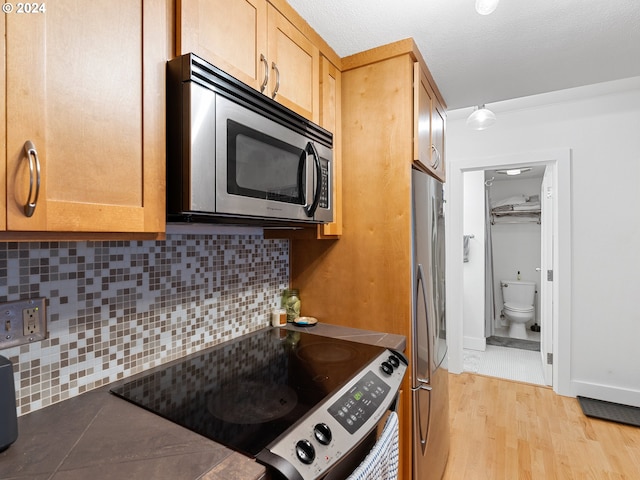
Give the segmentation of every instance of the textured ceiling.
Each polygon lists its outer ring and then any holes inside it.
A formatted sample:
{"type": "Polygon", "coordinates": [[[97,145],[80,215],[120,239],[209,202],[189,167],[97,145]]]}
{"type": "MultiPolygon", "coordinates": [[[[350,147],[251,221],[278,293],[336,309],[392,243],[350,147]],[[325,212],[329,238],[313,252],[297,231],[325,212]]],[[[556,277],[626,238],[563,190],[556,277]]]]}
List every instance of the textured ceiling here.
{"type": "Polygon", "coordinates": [[[407,37],[413,37],[425,59],[449,109],[454,109],[624,78],[640,76],[640,0],[501,0],[495,12],[485,17],[475,13],[474,0],[289,0],[291,5],[325,40],[342,57],[407,37]]]}

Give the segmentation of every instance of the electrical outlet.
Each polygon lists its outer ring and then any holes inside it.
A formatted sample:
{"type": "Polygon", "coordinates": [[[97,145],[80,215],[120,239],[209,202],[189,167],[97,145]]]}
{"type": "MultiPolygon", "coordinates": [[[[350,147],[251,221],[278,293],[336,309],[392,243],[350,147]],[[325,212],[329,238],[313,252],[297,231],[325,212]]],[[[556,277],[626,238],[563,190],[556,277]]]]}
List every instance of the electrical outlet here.
{"type": "Polygon", "coordinates": [[[2,349],[43,340],[47,337],[46,320],[46,298],[36,298],[34,299],[22,300],[0,304],[0,349],[2,349]]]}
{"type": "Polygon", "coordinates": [[[28,336],[36,334],[40,332],[40,310],[38,306],[34,306],[34,307],[23,309],[22,313],[23,315],[23,332],[25,336],[28,336]]]}

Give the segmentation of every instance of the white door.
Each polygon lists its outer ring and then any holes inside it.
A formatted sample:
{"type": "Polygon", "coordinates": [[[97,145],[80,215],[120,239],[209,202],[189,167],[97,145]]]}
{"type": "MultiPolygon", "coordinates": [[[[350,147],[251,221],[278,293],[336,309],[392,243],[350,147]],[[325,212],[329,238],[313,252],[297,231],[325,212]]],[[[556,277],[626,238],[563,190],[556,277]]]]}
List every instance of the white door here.
{"type": "Polygon", "coordinates": [[[548,166],[545,170],[541,188],[541,262],[540,294],[539,300],[541,331],[541,352],[544,380],[547,385],[553,385],[552,373],[553,339],[552,333],[554,320],[553,315],[553,242],[554,232],[553,205],[554,199],[552,167],[548,166]]]}

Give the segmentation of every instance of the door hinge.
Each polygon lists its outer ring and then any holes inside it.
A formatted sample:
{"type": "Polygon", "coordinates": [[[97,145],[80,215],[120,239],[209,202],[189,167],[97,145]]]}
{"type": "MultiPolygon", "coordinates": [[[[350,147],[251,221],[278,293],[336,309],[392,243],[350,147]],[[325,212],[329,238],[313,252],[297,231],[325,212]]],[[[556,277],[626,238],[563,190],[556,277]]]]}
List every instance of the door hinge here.
{"type": "Polygon", "coordinates": [[[547,353],[547,364],[549,365],[553,365],[553,353],[547,353]]]}
{"type": "Polygon", "coordinates": [[[553,281],[553,270],[547,270],[547,281],[553,281]]]}

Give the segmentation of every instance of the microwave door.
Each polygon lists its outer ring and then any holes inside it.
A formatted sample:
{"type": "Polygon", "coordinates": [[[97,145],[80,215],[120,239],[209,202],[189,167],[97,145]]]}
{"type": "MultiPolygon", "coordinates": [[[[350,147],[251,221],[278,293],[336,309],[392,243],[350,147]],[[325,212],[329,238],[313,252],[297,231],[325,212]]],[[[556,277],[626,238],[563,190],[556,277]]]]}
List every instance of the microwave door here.
{"type": "Polygon", "coordinates": [[[216,214],[235,215],[305,221],[310,221],[303,208],[306,200],[312,205],[313,192],[307,190],[309,172],[307,148],[308,140],[303,136],[261,115],[218,95],[216,122],[216,214]]]}

